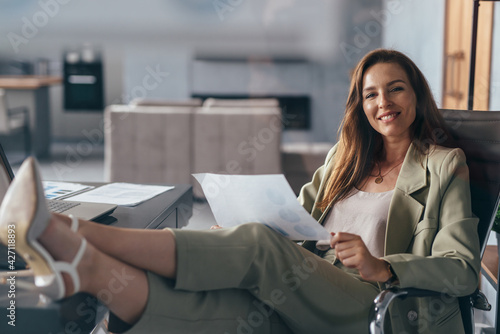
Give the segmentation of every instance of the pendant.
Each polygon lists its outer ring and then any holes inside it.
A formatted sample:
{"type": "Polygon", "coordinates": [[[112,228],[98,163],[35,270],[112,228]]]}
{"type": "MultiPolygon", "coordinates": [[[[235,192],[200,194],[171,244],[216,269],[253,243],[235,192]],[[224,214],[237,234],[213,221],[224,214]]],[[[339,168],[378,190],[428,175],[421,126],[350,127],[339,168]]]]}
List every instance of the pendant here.
{"type": "Polygon", "coordinates": [[[380,176],[379,176],[375,179],[375,183],[378,184],[379,184],[383,182],[383,178],[380,176]]]}

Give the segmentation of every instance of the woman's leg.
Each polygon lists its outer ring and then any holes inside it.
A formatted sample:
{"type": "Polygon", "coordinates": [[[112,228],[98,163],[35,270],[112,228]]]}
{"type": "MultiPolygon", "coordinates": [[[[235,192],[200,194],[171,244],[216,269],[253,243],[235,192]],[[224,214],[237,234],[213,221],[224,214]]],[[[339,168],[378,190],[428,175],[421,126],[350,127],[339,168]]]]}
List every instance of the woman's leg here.
{"type": "MultiPolygon", "coordinates": [[[[139,320],[127,333],[152,334],[157,333],[184,334],[188,333],[241,334],[292,334],[292,332],[275,311],[257,299],[246,290],[238,289],[227,289],[202,292],[193,292],[175,289],[175,281],[152,273],[148,271],[148,280],[150,288],[149,299],[145,311],[139,320]]],[[[115,319],[111,317],[108,329],[113,332],[121,329],[115,327],[116,323],[115,319]]]]}
{"type": "MultiPolygon", "coordinates": [[[[98,298],[115,314],[121,319],[129,324],[133,324],[140,318],[145,308],[148,297],[148,281],[144,271],[107,255],[95,248],[91,243],[87,243],[87,247],[77,269],[80,280],[80,291],[90,293],[98,298]]],[[[58,221],[58,217],[52,216],[51,222],[38,240],[56,261],[62,261],[71,263],[80,246],[82,240],[81,236],[72,232],[69,227],[58,221]]],[[[67,296],[74,293],[73,283],[69,275],[63,274],[67,296]]]]}
{"type": "Polygon", "coordinates": [[[174,230],[177,250],[177,276],[175,284],[175,290],[198,291],[208,293],[222,289],[240,289],[248,291],[254,298],[276,312],[294,333],[324,333],[328,332],[351,333],[368,332],[368,317],[370,308],[379,290],[378,286],[361,280],[308,251],[261,224],[246,224],[234,228],[211,231],[174,230]]]}
{"type": "MultiPolygon", "coordinates": [[[[175,239],[173,234],[170,229],[160,230],[146,230],[114,227],[83,220],[79,220],[79,227],[78,232],[90,243],[100,251],[114,258],[138,268],[154,272],[162,276],[169,278],[175,278],[176,272],[176,254],[175,239]]],[[[53,214],[60,220],[64,222],[69,226],[71,219],[67,216],[59,214],[53,214]]]]}
{"type": "MultiPolygon", "coordinates": [[[[88,248],[78,268],[82,283],[82,290],[90,293],[105,303],[113,313],[110,319],[109,330],[119,332],[128,327],[121,324],[120,319],[133,326],[130,332],[145,333],[197,333],[204,332],[225,334],[234,333],[292,334],[289,329],[275,312],[244,289],[224,289],[206,292],[192,292],[175,289],[175,280],[166,278],[151,272],[147,273],[105,254],[97,247],[93,247],[93,242],[98,242],[107,252],[127,254],[132,247],[132,254],[141,253],[147,260],[142,262],[161,263],[162,254],[151,238],[160,240],[164,243],[169,241],[164,239],[162,231],[149,231],[154,233],[144,234],[139,230],[112,228],[82,221],[79,235],[70,231],[68,217],[61,215],[54,215],[53,221],[39,240],[57,260],[71,261],[79,246],[81,234],[88,236],[88,248]],[[126,286],[109,301],[109,282],[115,278],[113,272],[121,274],[122,280],[127,279],[126,286]],[[110,239],[121,240],[114,246],[109,246],[110,239]],[[57,238],[60,242],[53,242],[57,238]]],[[[72,289],[69,277],[64,278],[70,294],[72,289]]],[[[113,286],[113,290],[121,289],[121,286],[113,286]]]]}
{"type": "Polygon", "coordinates": [[[177,261],[173,271],[163,276],[176,278],[169,287],[165,287],[151,291],[146,310],[141,318],[141,325],[143,319],[172,318],[171,310],[176,308],[183,298],[162,301],[170,307],[148,307],[152,304],[151,298],[171,289],[217,299],[218,303],[216,309],[220,311],[228,309],[228,301],[220,299],[217,291],[245,291],[251,294],[256,301],[264,303],[270,309],[277,313],[293,331],[299,333],[331,331],[356,332],[367,330],[367,319],[370,307],[379,290],[371,284],[362,282],[278,234],[261,224],[249,224],[230,229],[203,231],[174,230],[156,231],[127,230],[83,222],[80,232],[92,243],[96,242],[97,248],[128,263],[132,261],[142,268],[147,265],[151,271],[161,272],[163,265],[177,261]],[[112,244],[108,241],[112,239],[120,241],[112,244]]]}

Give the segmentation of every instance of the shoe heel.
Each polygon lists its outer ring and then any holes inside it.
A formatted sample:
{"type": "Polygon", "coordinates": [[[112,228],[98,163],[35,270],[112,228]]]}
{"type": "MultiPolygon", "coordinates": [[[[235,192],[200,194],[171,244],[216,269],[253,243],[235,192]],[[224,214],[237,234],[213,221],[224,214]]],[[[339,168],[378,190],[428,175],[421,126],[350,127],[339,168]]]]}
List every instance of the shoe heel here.
{"type": "Polygon", "coordinates": [[[62,297],[61,289],[54,290],[53,286],[60,286],[64,291],[64,286],[61,275],[55,275],[55,271],[52,264],[52,258],[44,248],[38,243],[37,239],[46,229],[50,221],[50,214],[47,208],[44,190],[37,164],[35,158],[29,157],[25,161],[19,170],[16,177],[11,184],[5,196],[0,209],[0,241],[6,245],[9,238],[8,232],[9,227],[13,227],[15,235],[15,250],[28,264],[33,271],[36,286],[40,288],[50,290],[51,297],[62,297]]]}

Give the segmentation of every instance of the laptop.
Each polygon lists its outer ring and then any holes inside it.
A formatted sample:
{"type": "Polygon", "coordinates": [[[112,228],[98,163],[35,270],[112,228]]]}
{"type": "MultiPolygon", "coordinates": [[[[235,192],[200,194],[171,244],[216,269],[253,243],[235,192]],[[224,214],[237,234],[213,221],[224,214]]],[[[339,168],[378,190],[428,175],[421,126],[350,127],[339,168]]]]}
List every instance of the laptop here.
{"type": "MultiPolygon", "coordinates": [[[[70,201],[59,199],[47,199],[47,204],[51,212],[58,212],[67,215],[71,214],[76,217],[87,220],[97,220],[112,213],[116,209],[117,205],[113,204],[70,201]]],[[[14,177],[13,171],[2,147],[0,143],[0,204],[5,195],[10,184],[14,177]]]]}

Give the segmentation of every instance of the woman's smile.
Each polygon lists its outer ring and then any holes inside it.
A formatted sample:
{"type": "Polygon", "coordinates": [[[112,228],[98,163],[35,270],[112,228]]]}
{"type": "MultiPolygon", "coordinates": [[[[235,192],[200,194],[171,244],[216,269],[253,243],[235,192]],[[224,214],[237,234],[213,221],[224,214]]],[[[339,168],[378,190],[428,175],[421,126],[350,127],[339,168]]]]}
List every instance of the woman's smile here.
{"type": "Polygon", "coordinates": [[[400,114],[400,112],[387,112],[378,117],[378,119],[385,123],[390,122],[396,119],[400,114]]]}
{"type": "Polygon", "coordinates": [[[400,65],[393,63],[378,63],[368,68],[364,76],[363,83],[363,110],[371,126],[386,140],[390,138],[398,141],[410,139],[410,128],[416,117],[416,96],[406,73],[400,65]]]}

